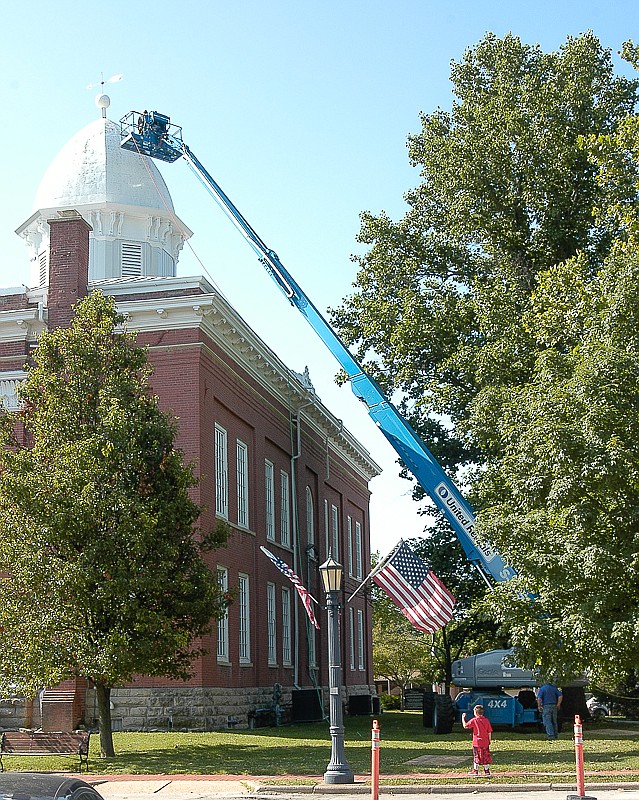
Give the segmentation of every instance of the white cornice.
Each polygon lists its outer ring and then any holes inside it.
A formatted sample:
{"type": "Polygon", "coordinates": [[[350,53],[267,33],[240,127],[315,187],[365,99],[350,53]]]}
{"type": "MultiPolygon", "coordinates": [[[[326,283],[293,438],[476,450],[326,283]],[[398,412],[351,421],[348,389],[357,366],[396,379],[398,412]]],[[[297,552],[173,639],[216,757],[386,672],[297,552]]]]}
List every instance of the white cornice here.
{"type": "Polygon", "coordinates": [[[154,293],[161,294],[178,291],[196,291],[202,294],[215,293],[214,287],[202,276],[190,277],[153,277],[141,276],[132,278],[109,279],[97,281],[91,281],[89,286],[90,290],[99,290],[108,296],[113,296],[117,301],[119,297],[127,295],[146,294],[154,293]]]}
{"type": "MultiPolygon", "coordinates": [[[[201,330],[228,356],[231,363],[236,363],[259,385],[295,414],[301,411],[305,421],[322,438],[330,440],[330,444],[366,481],[381,473],[381,469],[363,446],[323,404],[315,392],[304,385],[299,375],[288,368],[250,327],[223,296],[219,294],[204,277],[148,278],[91,282],[90,288],[114,297],[119,311],[127,317],[127,329],[143,333],[195,329],[201,330]],[[194,292],[198,293],[167,296],[174,292],[194,292]],[[157,296],[134,298],[149,293],[157,296]]],[[[32,289],[27,296],[34,305],[28,308],[0,312],[0,342],[36,340],[45,327],[42,310],[46,305],[46,291],[32,289]]]]}
{"type": "Polygon", "coordinates": [[[41,311],[36,307],[30,307],[26,309],[21,309],[4,311],[0,311],[0,342],[23,342],[36,340],[45,327],[41,311]]]}
{"type": "Polygon", "coordinates": [[[380,473],[381,469],[363,446],[323,404],[318,396],[304,385],[297,373],[289,369],[250,327],[223,296],[216,292],[204,278],[183,278],[92,283],[90,288],[100,288],[105,294],[115,296],[119,312],[127,315],[127,329],[146,333],[156,331],[188,329],[201,329],[235,363],[241,366],[246,373],[294,413],[303,408],[304,419],[323,438],[328,437],[336,450],[355,467],[367,481],[380,473]],[[192,289],[196,287],[206,293],[174,297],[160,296],[151,298],[119,300],[118,296],[183,289],[192,289]]]}
{"type": "MultiPolygon", "coordinates": [[[[193,234],[189,227],[173,212],[167,212],[157,208],[149,208],[110,202],[98,202],[76,206],[78,211],[89,224],[90,216],[97,212],[115,210],[119,211],[134,218],[161,217],[174,221],[185,239],[190,238],[193,234]]],[[[29,230],[41,223],[48,229],[48,220],[57,217],[60,207],[50,207],[36,210],[31,216],[16,229],[15,233],[25,239],[29,230]]],[[[94,232],[95,236],[103,234],[94,232]]]]}

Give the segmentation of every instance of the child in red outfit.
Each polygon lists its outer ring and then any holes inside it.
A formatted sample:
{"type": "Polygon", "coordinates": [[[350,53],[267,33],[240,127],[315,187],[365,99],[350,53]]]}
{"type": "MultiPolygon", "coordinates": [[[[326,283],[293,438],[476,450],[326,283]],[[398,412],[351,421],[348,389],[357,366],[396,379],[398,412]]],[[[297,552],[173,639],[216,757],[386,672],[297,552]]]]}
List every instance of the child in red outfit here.
{"type": "Polygon", "coordinates": [[[484,715],[484,709],[483,705],[479,704],[474,706],[474,717],[468,722],[466,713],[462,714],[462,724],[465,729],[471,729],[473,732],[473,738],[472,742],[473,750],[473,768],[470,774],[474,775],[478,775],[478,768],[480,764],[484,766],[484,776],[490,776],[490,772],[489,765],[492,764],[492,757],[490,751],[490,746],[492,735],[492,727],[490,722],[484,715]]]}

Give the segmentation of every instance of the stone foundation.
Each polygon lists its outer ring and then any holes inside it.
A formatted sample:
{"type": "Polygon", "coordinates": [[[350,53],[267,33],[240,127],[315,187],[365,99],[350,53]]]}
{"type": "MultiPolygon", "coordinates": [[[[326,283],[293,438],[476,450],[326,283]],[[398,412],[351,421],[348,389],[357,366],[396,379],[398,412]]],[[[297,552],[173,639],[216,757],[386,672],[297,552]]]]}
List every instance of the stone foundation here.
{"type": "MultiPolygon", "coordinates": [[[[113,730],[147,731],[156,730],[201,731],[249,727],[249,714],[257,709],[271,708],[273,703],[273,687],[255,687],[243,689],[176,687],[160,689],[130,688],[113,689],[111,694],[113,730]]],[[[290,721],[291,697],[291,687],[281,687],[282,722],[290,721]]],[[[87,724],[94,725],[97,714],[97,706],[93,690],[87,690],[87,724]]],[[[349,695],[375,693],[371,686],[349,687],[349,695]]],[[[324,706],[328,712],[328,690],[323,688],[324,706]]]]}
{"type": "MultiPolygon", "coordinates": [[[[192,731],[220,730],[232,728],[245,729],[250,727],[252,712],[273,707],[273,687],[256,687],[237,689],[180,687],[167,688],[121,688],[111,690],[112,730],[147,731],[161,730],[192,731]]],[[[31,701],[16,697],[0,700],[0,730],[13,730],[24,727],[38,729],[42,726],[39,699],[31,701]]],[[[97,704],[94,689],[87,689],[84,724],[97,730],[97,704]]],[[[291,720],[291,686],[281,688],[281,719],[284,723],[291,720]]],[[[348,687],[348,694],[342,689],[343,702],[348,708],[348,696],[376,694],[373,686],[362,685],[348,687]]],[[[328,691],[325,686],[322,690],[324,708],[328,714],[328,691]]]]}
{"type": "Polygon", "coordinates": [[[20,697],[12,697],[10,698],[0,698],[0,730],[16,730],[21,727],[28,728],[40,726],[41,720],[38,700],[30,701],[20,697]]]}

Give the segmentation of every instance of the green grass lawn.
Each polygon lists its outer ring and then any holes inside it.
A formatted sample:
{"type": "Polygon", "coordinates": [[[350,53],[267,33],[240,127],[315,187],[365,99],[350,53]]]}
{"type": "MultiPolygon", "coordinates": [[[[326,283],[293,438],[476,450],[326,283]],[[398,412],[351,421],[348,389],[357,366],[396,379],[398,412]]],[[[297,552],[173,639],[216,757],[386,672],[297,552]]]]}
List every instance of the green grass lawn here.
{"type": "MultiPolygon", "coordinates": [[[[260,776],[323,775],[330,758],[330,737],[327,723],[291,725],[254,730],[199,733],[162,732],[158,733],[114,733],[116,757],[108,760],[100,759],[98,735],[91,737],[90,769],[92,773],[149,774],[231,774],[260,776]]],[[[393,776],[410,774],[415,780],[444,782],[446,773],[465,773],[470,763],[471,737],[456,724],[453,735],[436,736],[422,726],[422,715],[418,712],[386,712],[379,717],[381,732],[380,769],[383,781],[392,781],[393,776]],[[429,755],[428,763],[415,765],[406,762],[429,755]],[[461,757],[462,761],[452,764],[446,761],[452,757],[461,757]]],[[[520,772],[529,773],[529,780],[546,780],[562,776],[568,782],[576,769],[571,728],[556,742],[548,743],[544,734],[496,731],[493,745],[493,780],[499,780],[499,773],[520,772]]],[[[584,728],[585,771],[627,771],[627,777],[636,780],[639,773],[639,726],[615,720],[584,728]]],[[[371,746],[371,720],[367,717],[349,717],[345,719],[346,757],[354,773],[365,775],[370,772],[371,746]]],[[[65,757],[25,759],[7,757],[4,768],[14,770],[77,770],[77,760],[65,757]]]]}

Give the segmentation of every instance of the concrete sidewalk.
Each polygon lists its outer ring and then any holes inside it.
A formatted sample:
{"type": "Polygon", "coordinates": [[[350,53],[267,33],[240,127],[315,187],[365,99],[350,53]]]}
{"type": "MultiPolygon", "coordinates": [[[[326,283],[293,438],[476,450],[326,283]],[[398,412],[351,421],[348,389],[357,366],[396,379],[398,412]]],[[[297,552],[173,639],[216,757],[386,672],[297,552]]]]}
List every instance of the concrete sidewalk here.
{"type": "MultiPolygon", "coordinates": [[[[263,783],[264,780],[277,781],[276,777],[266,779],[248,776],[226,776],[176,775],[154,776],[86,775],[82,778],[95,786],[105,800],[202,800],[218,800],[222,798],[238,798],[258,794],[263,798],[272,797],[282,800],[289,798],[296,800],[307,795],[338,795],[342,798],[352,797],[361,800],[363,795],[370,796],[371,790],[367,775],[356,777],[354,785],[324,785],[319,776],[316,784],[281,784],[263,783]]],[[[507,800],[565,800],[570,794],[576,794],[576,788],[569,778],[562,778],[563,783],[546,781],[532,784],[518,783],[515,778],[512,783],[494,783],[489,780],[477,780],[445,785],[411,785],[408,780],[404,786],[380,786],[380,797],[399,795],[405,800],[413,796],[420,799],[425,795],[442,795],[446,800],[467,799],[470,794],[489,796],[504,794],[507,800]]],[[[600,800],[639,800],[639,782],[599,783],[592,778],[586,784],[586,795],[600,800]]]]}
{"type": "Polygon", "coordinates": [[[133,800],[138,797],[144,800],[195,800],[207,798],[238,797],[255,793],[256,789],[252,786],[250,778],[237,776],[224,776],[219,778],[215,776],[120,776],[108,775],[104,776],[84,775],[83,779],[93,785],[106,800],[133,800]]]}

